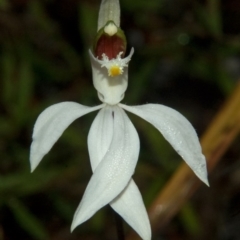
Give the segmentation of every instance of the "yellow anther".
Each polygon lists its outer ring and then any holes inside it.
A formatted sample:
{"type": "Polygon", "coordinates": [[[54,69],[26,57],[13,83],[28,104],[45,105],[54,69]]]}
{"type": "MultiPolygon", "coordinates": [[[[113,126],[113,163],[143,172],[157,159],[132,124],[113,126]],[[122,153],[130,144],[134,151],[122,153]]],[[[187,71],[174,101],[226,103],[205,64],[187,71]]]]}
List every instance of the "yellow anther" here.
{"type": "Polygon", "coordinates": [[[109,71],[109,76],[113,76],[111,77],[117,76],[121,74],[122,74],[123,71],[122,68],[116,65],[114,65],[110,67],[108,73],[109,71]]]}

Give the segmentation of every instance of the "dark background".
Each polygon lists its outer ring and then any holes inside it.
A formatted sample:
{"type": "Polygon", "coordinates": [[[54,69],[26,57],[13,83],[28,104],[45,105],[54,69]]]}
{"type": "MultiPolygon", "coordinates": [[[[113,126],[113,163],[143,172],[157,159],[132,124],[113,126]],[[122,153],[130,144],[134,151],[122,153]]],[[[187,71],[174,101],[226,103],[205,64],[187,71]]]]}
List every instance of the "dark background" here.
{"type": "MultiPolygon", "coordinates": [[[[70,227],[73,215],[84,191],[91,174],[86,141],[89,128],[97,112],[89,114],[74,122],[67,130],[34,172],[30,175],[29,158],[32,130],[37,117],[47,106],[63,101],[73,101],[90,106],[100,104],[96,92],[92,84],[90,63],[88,53],[96,33],[98,12],[100,0],[0,0],[0,239],[13,240],[17,239],[30,240],[73,240],[80,239],[93,240],[97,239],[110,240],[117,239],[112,213],[108,206],[102,209],[88,221],[80,226],[71,234],[70,227]]],[[[133,45],[135,53],[130,64],[129,85],[123,103],[131,105],[149,103],[160,103],[176,109],[190,120],[200,137],[207,128],[214,116],[221,108],[223,103],[233,90],[240,77],[240,2],[236,0],[210,0],[206,1],[188,0],[121,0],[121,26],[127,37],[129,50],[133,45]]],[[[239,147],[240,139],[238,136],[210,176],[210,188],[202,186],[165,228],[154,233],[153,240],[240,240],[240,154],[239,147]]],[[[134,177],[142,193],[146,206],[149,206],[157,194],[168,181],[182,160],[171,147],[153,127],[142,120],[129,114],[140,135],[141,149],[139,160],[134,177]]],[[[131,229],[125,224],[126,233],[131,229]]]]}

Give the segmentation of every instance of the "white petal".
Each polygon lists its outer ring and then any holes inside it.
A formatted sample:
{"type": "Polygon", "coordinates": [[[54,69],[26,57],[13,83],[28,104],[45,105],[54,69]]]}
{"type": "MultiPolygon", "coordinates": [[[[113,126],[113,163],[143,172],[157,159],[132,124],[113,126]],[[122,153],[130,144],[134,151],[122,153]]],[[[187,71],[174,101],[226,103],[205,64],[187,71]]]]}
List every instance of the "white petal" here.
{"type": "Polygon", "coordinates": [[[131,180],[125,189],[121,193],[120,195],[111,202],[111,207],[122,216],[122,217],[140,236],[143,240],[150,240],[151,238],[151,229],[149,220],[148,215],[145,208],[141,194],[138,188],[133,180],[131,178],[131,180]]]}
{"type": "Polygon", "coordinates": [[[33,134],[33,141],[31,145],[30,156],[31,172],[35,169],[41,160],[44,156],[44,155],[48,153],[54,144],[59,138],[67,127],[76,119],[88,113],[99,109],[103,107],[105,104],[94,107],[89,107],[81,105],[77,103],[71,102],[62,102],[64,103],[59,103],[51,106],[44,110],[39,116],[35,124],[33,134]]]}
{"type": "MultiPolygon", "coordinates": [[[[146,240],[151,239],[151,231],[149,219],[143,202],[142,197],[136,185],[132,179],[129,183],[125,188],[110,204],[113,209],[140,235],[142,239],[146,240]]],[[[107,152],[111,143],[113,135],[113,125],[112,112],[111,108],[103,108],[98,114],[91,126],[88,137],[88,146],[92,168],[93,172],[107,152]]]]}
{"type": "Polygon", "coordinates": [[[102,0],[100,7],[99,15],[98,20],[98,30],[102,28],[107,22],[111,20],[119,27],[120,25],[120,9],[119,0],[102,0]]]}
{"type": "Polygon", "coordinates": [[[134,127],[124,111],[117,106],[105,106],[112,110],[112,114],[107,116],[113,119],[113,137],[109,148],[103,159],[96,168],[89,182],[81,202],[76,210],[71,228],[73,230],[76,226],[89,219],[94,213],[114,199],[126,186],[130,180],[134,172],[138,157],[139,151],[139,139],[136,131],[134,127]]]}
{"type": "Polygon", "coordinates": [[[91,165],[93,172],[101,161],[109,149],[113,136],[113,129],[114,127],[113,122],[114,124],[112,112],[113,111],[111,107],[104,107],[106,108],[101,109],[94,120],[91,126],[88,136],[88,148],[90,159],[91,165]]]}
{"type": "Polygon", "coordinates": [[[207,185],[209,185],[207,177],[207,173],[206,162],[204,155],[202,153],[201,147],[196,133],[194,129],[188,120],[178,112],[168,107],[162,105],[156,104],[148,104],[140,106],[136,106],[132,107],[121,104],[119,105],[128,111],[129,111],[139,116],[144,119],[150,123],[160,131],[164,137],[173,147],[186,162],[198,177],[207,185]]]}

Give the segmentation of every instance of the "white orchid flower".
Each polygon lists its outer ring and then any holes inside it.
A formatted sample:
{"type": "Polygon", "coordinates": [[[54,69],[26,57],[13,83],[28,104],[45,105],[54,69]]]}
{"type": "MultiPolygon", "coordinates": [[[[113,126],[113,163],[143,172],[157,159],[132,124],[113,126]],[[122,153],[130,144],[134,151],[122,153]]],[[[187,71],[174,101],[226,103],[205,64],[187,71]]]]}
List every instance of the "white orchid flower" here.
{"type": "Polygon", "coordinates": [[[133,125],[124,110],[132,112],[150,123],[156,128],[180,155],[199,178],[208,185],[205,157],[201,154],[201,147],[196,133],[189,121],[178,112],[168,107],[157,104],[149,104],[138,106],[128,106],[120,103],[124,96],[128,83],[128,65],[134,52],[133,48],[128,56],[124,58],[126,43],[123,33],[119,27],[120,21],[120,9],[118,0],[102,0],[98,23],[98,33],[94,51],[89,51],[93,75],[93,83],[103,104],[93,107],[89,107],[73,102],[65,102],[52,105],[42,112],[35,123],[30,155],[31,171],[35,169],[44,156],[49,151],[65,130],[73,121],[82,116],[93,111],[100,110],[91,126],[88,137],[88,147],[93,174],[73,218],[71,230],[87,220],[108,203],[144,240],[151,240],[151,230],[148,216],[140,192],[132,178],[138,158],[140,145],[138,135],[133,125]]]}

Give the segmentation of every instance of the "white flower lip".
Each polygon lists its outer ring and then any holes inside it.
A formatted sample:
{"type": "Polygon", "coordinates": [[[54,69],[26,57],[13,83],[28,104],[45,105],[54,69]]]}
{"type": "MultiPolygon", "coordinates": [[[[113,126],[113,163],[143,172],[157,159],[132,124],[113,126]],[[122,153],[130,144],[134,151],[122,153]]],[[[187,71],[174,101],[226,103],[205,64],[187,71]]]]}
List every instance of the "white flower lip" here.
{"type": "Polygon", "coordinates": [[[120,52],[116,59],[109,60],[107,56],[103,54],[103,61],[93,56],[92,52],[89,50],[90,57],[91,61],[93,81],[93,84],[98,93],[99,99],[104,103],[111,105],[117,104],[124,98],[124,94],[127,88],[128,84],[128,64],[135,50],[132,48],[129,55],[122,59],[120,52]],[[110,73],[113,67],[118,67],[121,73],[113,77],[110,73]]]}
{"type": "Polygon", "coordinates": [[[130,60],[130,56],[131,58],[132,54],[130,55],[126,58],[122,59],[121,56],[123,53],[124,52],[120,52],[115,59],[111,59],[110,61],[106,54],[102,54],[102,60],[99,60],[99,64],[100,62],[101,64],[102,69],[104,66],[108,71],[108,76],[113,77],[117,76],[122,74],[124,70],[124,67],[128,67],[128,63],[130,60]]]}

